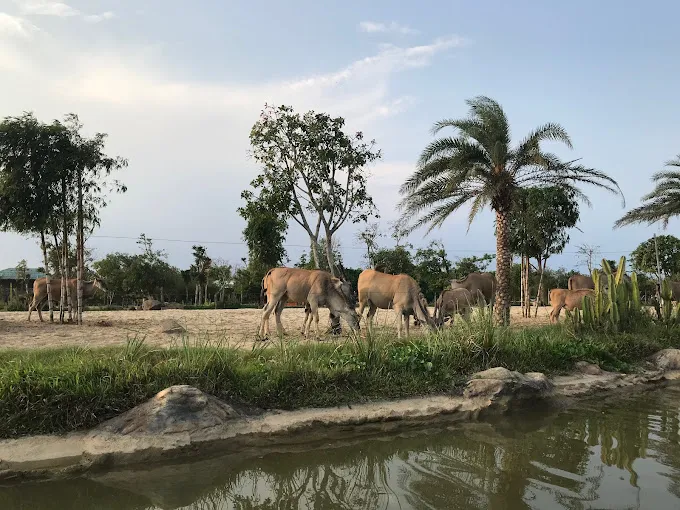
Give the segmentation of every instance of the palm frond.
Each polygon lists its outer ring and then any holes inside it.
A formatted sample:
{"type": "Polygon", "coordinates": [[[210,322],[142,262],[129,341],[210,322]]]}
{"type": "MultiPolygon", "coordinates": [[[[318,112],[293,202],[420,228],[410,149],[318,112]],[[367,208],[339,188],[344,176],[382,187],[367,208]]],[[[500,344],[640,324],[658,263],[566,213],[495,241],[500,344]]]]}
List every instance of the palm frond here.
{"type": "Polygon", "coordinates": [[[474,200],[470,208],[470,211],[468,215],[468,223],[467,232],[469,232],[470,227],[474,220],[477,215],[489,204],[489,200],[487,196],[480,193],[474,200]]]}
{"type": "MultiPolygon", "coordinates": [[[[640,223],[645,223],[649,225],[660,222],[665,229],[672,217],[680,216],[680,172],[671,170],[654,173],[651,180],[657,184],[652,191],[642,197],[643,204],[631,210],[614,223],[614,228],[640,223]]],[[[670,160],[665,166],[680,167],[680,155],[676,160],[670,160]]]]}
{"type": "Polygon", "coordinates": [[[451,159],[446,157],[442,157],[430,160],[427,164],[421,166],[410,176],[406,180],[400,187],[400,193],[403,194],[411,193],[421,185],[429,180],[437,177],[449,171],[451,165],[450,163],[451,159]]]}
{"type": "Polygon", "coordinates": [[[508,170],[514,173],[526,165],[538,164],[536,160],[540,153],[540,143],[547,140],[563,142],[567,147],[572,148],[572,142],[566,131],[561,125],[554,123],[548,123],[539,127],[530,133],[517,147],[513,152],[512,167],[508,170]]]}
{"type": "Polygon", "coordinates": [[[424,226],[429,224],[425,234],[429,234],[435,227],[440,227],[451,214],[460,208],[469,201],[475,199],[475,192],[468,192],[449,197],[436,205],[432,205],[431,211],[412,222],[412,218],[407,215],[403,215],[401,219],[405,226],[404,229],[408,234],[424,226]]]}
{"type": "Polygon", "coordinates": [[[669,166],[680,167],[680,153],[676,158],[668,161],[663,165],[665,166],[669,166]]]}

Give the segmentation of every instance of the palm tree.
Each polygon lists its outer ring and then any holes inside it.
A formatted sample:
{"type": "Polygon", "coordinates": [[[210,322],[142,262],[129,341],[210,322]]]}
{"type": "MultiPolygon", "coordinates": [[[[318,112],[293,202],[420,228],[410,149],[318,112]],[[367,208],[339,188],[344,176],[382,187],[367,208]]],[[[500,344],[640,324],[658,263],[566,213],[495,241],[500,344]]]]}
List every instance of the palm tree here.
{"type": "Polygon", "coordinates": [[[616,194],[622,194],[616,181],[602,172],[570,162],[562,162],[556,155],[542,151],[541,142],[549,140],[561,142],[571,148],[570,138],[562,126],[550,123],[537,128],[516,146],[512,147],[508,120],[500,104],[484,95],[467,101],[470,111],[467,119],[445,119],[434,124],[432,135],[448,127],[458,130],[457,136],[436,139],[423,150],[416,170],[401,187],[400,193],[405,196],[399,205],[403,212],[403,223],[409,225],[409,232],[429,223],[428,233],[434,228],[442,225],[448,216],[470,201],[469,224],[483,208],[490,206],[496,215],[497,260],[496,273],[498,284],[494,309],[497,321],[503,324],[509,323],[511,252],[509,245],[509,220],[516,190],[525,187],[561,186],[574,193],[575,197],[589,204],[587,197],[576,187],[580,183],[591,184],[616,194]]]}
{"type": "Polygon", "coordinates": [[[656,183],[655,190],[642,197],[643,205],[633,209],[627,213],[615,223],[615,228],[636,223],[643,223],[652,224],[661,221],[665,230],[671,217],[680,216],[680,154],[675,159],[666,162],[665,166],[678,168],[678,170],[671,169],[655,173],[652,177],[652,181],[656,183]]]}

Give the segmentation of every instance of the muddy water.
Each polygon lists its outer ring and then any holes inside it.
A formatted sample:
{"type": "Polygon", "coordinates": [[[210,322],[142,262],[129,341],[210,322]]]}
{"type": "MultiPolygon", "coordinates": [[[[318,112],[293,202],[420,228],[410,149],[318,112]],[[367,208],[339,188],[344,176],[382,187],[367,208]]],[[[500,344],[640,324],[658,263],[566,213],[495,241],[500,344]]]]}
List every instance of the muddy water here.
{"type": "Polygon", "coordinates": [[[308,445],[305,451],[271,452],[263,455],[241,454],[203,460],[191,464],[171,465],[140,471],[110,473],[93,478],[0,487],[0,510],[32,509],[109,509],[114,510],[151,509],[304,508],[327,509],[343,508],[494,509],[612,509],[635,508],[659,510],[680,508],[680,386],[586,401],[560,411],[536,411],[498,420],[494,423],[448,426],[445,422],[406,433],[361,439],[352,443],[308,445]]]}

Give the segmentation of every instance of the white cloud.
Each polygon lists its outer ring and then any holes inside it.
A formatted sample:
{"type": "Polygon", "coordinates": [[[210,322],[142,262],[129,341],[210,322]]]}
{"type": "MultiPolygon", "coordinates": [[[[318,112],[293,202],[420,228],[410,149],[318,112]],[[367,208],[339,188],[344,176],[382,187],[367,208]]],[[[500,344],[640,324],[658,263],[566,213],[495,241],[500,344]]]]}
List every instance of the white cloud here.
{"type": "Polygon", "coordinates": [[[19,6],[20,12],[24,15],[49,16],[62,18],[75,17],[81,18],[87,22],[94,23],[98,23],[102,21],[111,19],[116,16],[110,10],[99,14],[86,14],[75,8],[65,3],[46,0],[13,0],[19,6]]]}
{"type": "Polygon", "coordinates": [[[18,17],[10,15],[6,13],[0,12],[0,37],[4,36],[24,38],[30,38],[33,34],[35,32],[39,30],[36,26],[18,17]]]}
{"type": "Polygon", "coordinates": [[[464,44],[464,40],[456,36],[441,38],[428,45],[403,47],[387,44],[382,45],[380,52],[376,55],[359,60],[336,72],[313,76],[287,83],[288,87],[295,89],[310,87],[320,87],[335,86],[361,75],[371,75],[389,73],[415,67],[422,67],[430,64],[431,60],[436,54],[464,44]]]}
{"type": "Polygon", "coordinates": [[[363,21],[359,23],[359,30],[366,33],[389,33],[412,34],[418,34],[418,31],[410,27],[394,22],[386,23],[367,21],[363,21]]]}
{"type": "Polygon", "coordinates": [[[64,3],[45,0],[14,0],[19,5],[21,13],[27,15],[37,15],[63,17],[70,17],[80,15],[80,11],[64,3]]]}
{"type": "Polygon", "coordinates": [[[84,20],[91,23],[98,23],[102,21],[111,19],[115,17],[115,14],[111,11],[106,11],[102,13],[95,15],[85,15],[84,20]]]}

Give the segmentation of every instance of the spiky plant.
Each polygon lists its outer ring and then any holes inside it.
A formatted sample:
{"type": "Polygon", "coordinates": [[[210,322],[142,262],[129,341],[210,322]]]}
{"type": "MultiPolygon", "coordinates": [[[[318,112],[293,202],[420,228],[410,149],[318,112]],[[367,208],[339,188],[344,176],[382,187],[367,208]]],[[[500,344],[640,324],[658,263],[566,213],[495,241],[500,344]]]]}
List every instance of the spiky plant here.
{"type": "Polygon", "coordinates": [[[575,197],[589,204],[587,197],[577,188],[577,184],[591,184],[617,194],[621,192],[615,180],[600,171],[560,160],[556,155],[542,150],[541,143],[549,140],[561,142],[571,148],[570,138],[562,126],[551,123],[538,127],[516,146],[512,146],[510,128],[506,115],[500,104],[487,97],[479,96],[467,101],[470,111],[467,119],[446,119],[435,123],[432,129],[433,135],[446,128],[455,128],[458,136],[437,138],[422,151],[416,170],[401,187],[400,192],[404,197],[400,203],[403,214],[403,221],[411,231],[428,224],[428,233],[434,228],[442,225],[448,216],[470,202],[469,224],[484,207],[490,206],[496,214],[496,234],[497,242],[496,275],[498,284],[494,312],[499,323],[509,323],[511,252],[509,245],[509,221],[516,189],[524,187],[562,186],[572,191],[575,197]]]}
{"type": "Polygon", "coordinates": [[[653,191],[642,197],[643,204],[629,211],[615,223],[615,228],[637,223],[646,223],[650,225],[661,221],[665,229],[671,217],[680,216],[680,154],[676,158],[665,163],[669,170],[655,173],[652,177],[652,181],[657,185],[653,191]]]}

